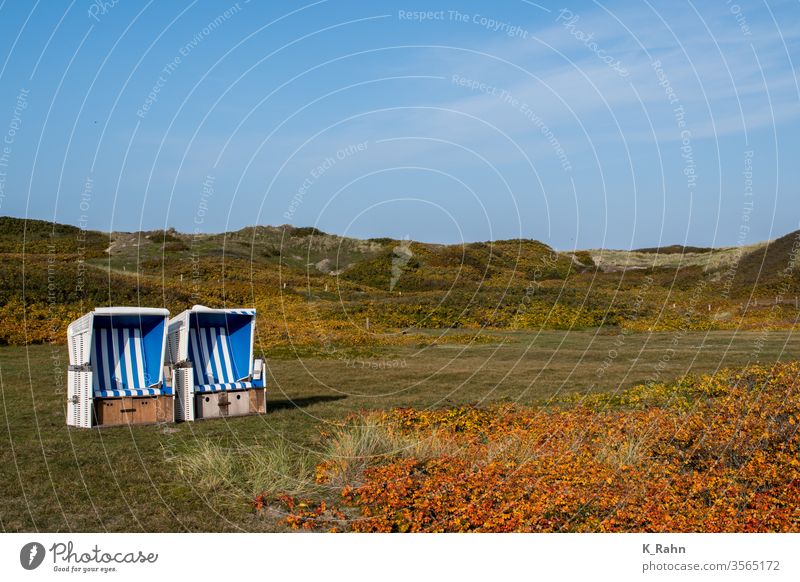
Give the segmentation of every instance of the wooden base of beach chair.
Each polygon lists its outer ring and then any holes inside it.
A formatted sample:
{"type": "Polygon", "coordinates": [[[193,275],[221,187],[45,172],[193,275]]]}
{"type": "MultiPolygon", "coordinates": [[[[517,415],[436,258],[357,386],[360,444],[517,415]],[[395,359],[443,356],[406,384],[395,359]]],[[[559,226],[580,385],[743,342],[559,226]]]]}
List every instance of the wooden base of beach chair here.
{"type": "Polygon", "coordinates": [[[172,395],[128,397],[94,399],[95,426],[113,426],[139,424],[152,424],[174,421],[174,400],[172,395]]]}
{"type": "Polygon", "coordinates": [[[250,414],[266,414],[266,388],[255,388],[250,390],[250,414]]]}
{"type": "Polygon", "coordinates": [[[250,411],[250,399],[249,391],[245,390],[241,391],[229,391],[199,394],[195,396],[195,420],[204,419],[247,415],[250,411]]]}
{"type": "Polygon", "coordinates": [[[265,389],[251,389],[253,390],[230,391],[200,394],[195,396],[195,420],[226,417],[242,416],[266,412],[265,389]]]}

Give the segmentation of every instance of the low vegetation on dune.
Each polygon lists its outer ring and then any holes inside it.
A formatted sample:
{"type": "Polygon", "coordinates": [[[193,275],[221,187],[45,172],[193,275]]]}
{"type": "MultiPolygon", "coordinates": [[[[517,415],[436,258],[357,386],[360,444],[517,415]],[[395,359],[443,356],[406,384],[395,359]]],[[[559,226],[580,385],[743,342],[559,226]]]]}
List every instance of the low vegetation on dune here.
{"type": "MultiPolygon", "coordinates": [[[[535,408],[511,404],[429,410],[397,409],[356,414],[322,436],[313,476],[307,460],[299,474],[283,461],[235,479],[250,492],[258,482],[268,484],[252,501],[257,511],[292,528],[369,532],[600,532],[800,532],[800,363],[793,362],[769,367],[754,366],[665,383],[639,385],[623,392],[570,397],[552,406],[535,408]],[[288,482],[284,490],[274,484],[288,482]]],[[[251,462],[214,459],[193,475],[212,487],[230,482],[238,473],[234,468],[222,477],[216,475],[222,466],[251,462]]],[[[195,467],[208,452],[203,448],[188,453],[181,462],[195,467]]]]}
{"type": "Polygon", "coordinates": [[[212,306],[249,305],[259,308],[259,348],[268,349],[301,346],[310,349],[331,343],[354,345],[419,342],[419,338],[400,336],[394,332],[416,328],[513,329],[575,329],[612,326],[637,330],[790,329],[797,323],[800,282],[798,259],[800,231],[753,247],[721,249],[670,247],[637,251],[557,252],[539,241],[519,239],[446,246],[388,239],[359,240],[326,234],[314,228],[258,226],[221,234],[183,234],[173,230],[131,233],[101,233],[47,222],[0,218],[0,275],[6,283],[0,293],[0,344],[64,343],[67,323],[96,306],[133,304],[166,307],[175,314],[196,303],[212,306]]]}

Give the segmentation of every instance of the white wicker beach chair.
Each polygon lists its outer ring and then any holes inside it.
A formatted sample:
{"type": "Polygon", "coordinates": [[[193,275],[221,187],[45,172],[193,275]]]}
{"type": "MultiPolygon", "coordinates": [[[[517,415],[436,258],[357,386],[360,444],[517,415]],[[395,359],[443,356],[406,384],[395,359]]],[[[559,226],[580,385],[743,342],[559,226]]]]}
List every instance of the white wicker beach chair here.
{"type": "Polygon", "coordinates": [[[256,314],[256,309],[212,309],[202,306],[194,306],[171,319],[169,323],[168,340],[168,361],[172,369],[173,386],[176,396],[176,420],[191,421],[196,419],[266,413],[265,370],[262,360],[253,358],[256,314]]]}
{"type": "Polygon", "coordinates": [[[171,389],[165,385],[163,373],[166,348],[166,336],[169,311],[165,309],[132,307],[96,308],[70,324],[67,331],[69,355],[67,425],[88,428],[94,426],[124,424],[137,424],[174,421],[174,402],[171,389]]]}

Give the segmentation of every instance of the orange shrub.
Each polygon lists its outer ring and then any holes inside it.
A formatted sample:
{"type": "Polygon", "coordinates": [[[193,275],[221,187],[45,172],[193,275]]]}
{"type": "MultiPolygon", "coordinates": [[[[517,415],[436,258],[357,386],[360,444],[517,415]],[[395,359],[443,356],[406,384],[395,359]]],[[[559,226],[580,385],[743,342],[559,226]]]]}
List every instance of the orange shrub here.
{"type": "MultiPolygon", "coordinates": [[[[538,409],[507,405],[484,408],[466,407],[443,410],[400,409],[373,414],[390,433],[409,437],[446,439],[446,453],[423,460],[401,454],[377,457],[358,482],[343,488],[340,501],[357,513],[349,528],[361,532],[554,532],[771,532],[800,531],[800,396],[797,384],[800,374],[800,362],[767,367],[753,366],[741,372],[725,371],[713,376],[686,378],[674,384],[633,388],[624,397],[599,396],[567,409],[538,409]]],[[[313,510],[288,518],[299,527],[314,528],[313,510]]]]}

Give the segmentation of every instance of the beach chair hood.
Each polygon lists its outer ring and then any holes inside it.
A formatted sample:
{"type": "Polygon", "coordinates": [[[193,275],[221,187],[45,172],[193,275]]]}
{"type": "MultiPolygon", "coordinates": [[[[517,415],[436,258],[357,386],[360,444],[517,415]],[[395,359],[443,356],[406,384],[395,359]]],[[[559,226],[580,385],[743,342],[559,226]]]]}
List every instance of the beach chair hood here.
{"type": "Polygon", "coordinates": [[[169,324],[169,359],[173,366],[191,362],[194,376],[193,382],[198,392],[244,389],[252,387],[253,363],[253,351],[256,309],[213,309],[202,306],[195,306],[172,318],[169,324]]]}
{"type": "Polygon", "coordinates": [[[128,307],[111,307],[96,309],[70,324],[67,331],[69,347],[70,367],[92,370],[92,391],[97,397],[158,395],[163,385],[163,364],[165,356],[168,313],[167,309],[128,307]]]}

